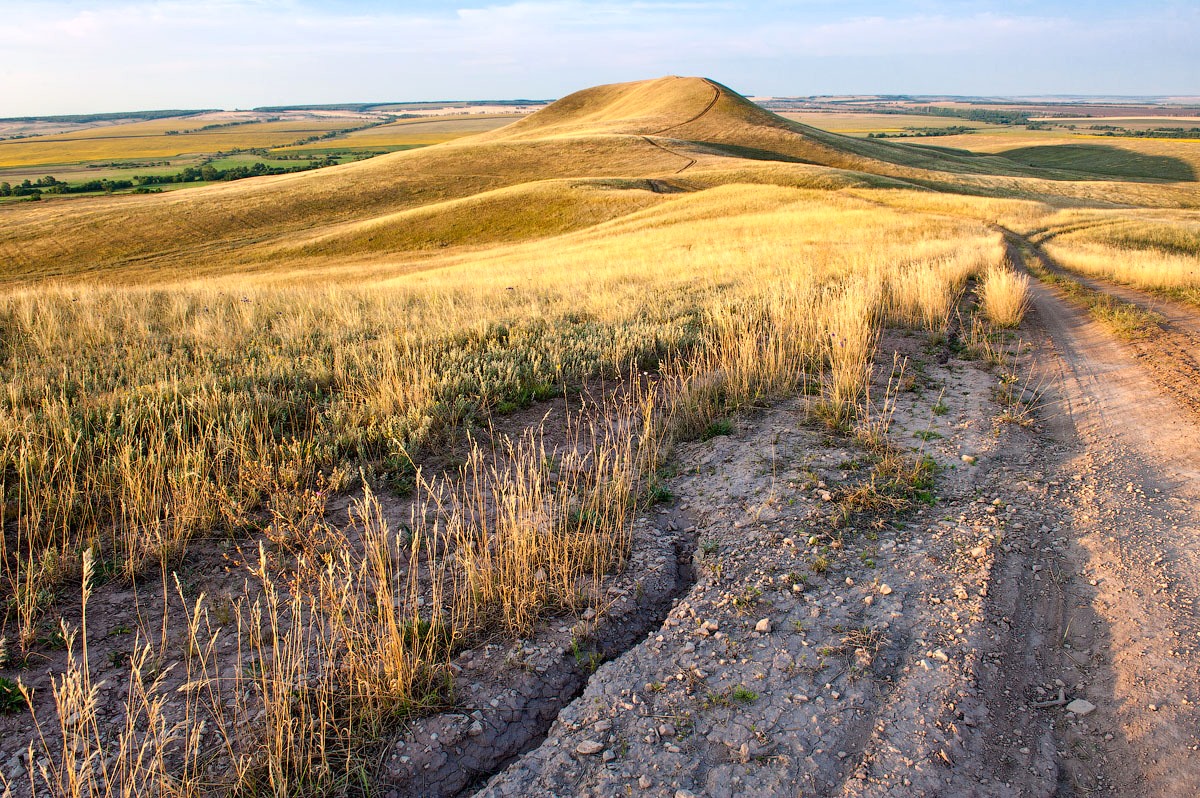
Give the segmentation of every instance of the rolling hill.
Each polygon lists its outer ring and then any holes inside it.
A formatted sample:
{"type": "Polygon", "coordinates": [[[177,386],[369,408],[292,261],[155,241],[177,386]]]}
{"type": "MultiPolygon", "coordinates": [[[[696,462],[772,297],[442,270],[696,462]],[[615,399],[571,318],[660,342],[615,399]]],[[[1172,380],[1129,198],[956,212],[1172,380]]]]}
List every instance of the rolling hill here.
{"type": "MultiPolygon", "coordinates": [[[[600,86],[574,93],[504,128],[453,142],[317,171],[248,180],[165,195],[111,197],[84,202],[49,201],[5,207],[0,244],[0,280],[11,283],[33,278],[92,279],[176,279],[182,276],[272,268],[291,259],[420,260],[430,251],[561,234],[638,210],[675,194],[736,182],[831,188],[866,186],[920,187],[988,195],[1077,198],[1110,201],[1138,190],[1123,184],[1068,173],[1019,164],[1002,157],[843,136],[778,117],[717,82],[702,78],[666,77],[648,81],[600,86]]],[[[1196,204],[1195,188],[1159,190],[1166,204],[1196,204]]]]}

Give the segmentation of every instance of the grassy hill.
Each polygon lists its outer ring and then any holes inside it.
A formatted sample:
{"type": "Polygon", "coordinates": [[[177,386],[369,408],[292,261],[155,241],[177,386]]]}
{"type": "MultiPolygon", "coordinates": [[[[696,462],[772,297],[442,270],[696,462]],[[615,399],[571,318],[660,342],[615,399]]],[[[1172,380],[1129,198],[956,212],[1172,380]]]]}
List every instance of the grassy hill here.
{"type": "MultiPolygon", "coordinates": [[[[603,221],[680,193],[732,182],[831,187],[863,185],[931,188],[972,194],[1080,201],[1143,201],[1144,191],[1132,184],[1018,163],[1000,156],[843,136],[791,121],[763,109],[723,85],[707,79],[670,77],[647,81],[601,86],[580,91],[501,129],[436,146],[312,172],[241,181],[168,196],[112,197],[82,204],[55,200],[4,207],[0,279],[8,283],[40,278],[141,280],[273,268],[313,257],[418,261],[434,250],[556,235],[603,221]]],[[[1158,203],[1196,206],[1198,193],[1190,186],[1156,192],[1158,203]]]]}

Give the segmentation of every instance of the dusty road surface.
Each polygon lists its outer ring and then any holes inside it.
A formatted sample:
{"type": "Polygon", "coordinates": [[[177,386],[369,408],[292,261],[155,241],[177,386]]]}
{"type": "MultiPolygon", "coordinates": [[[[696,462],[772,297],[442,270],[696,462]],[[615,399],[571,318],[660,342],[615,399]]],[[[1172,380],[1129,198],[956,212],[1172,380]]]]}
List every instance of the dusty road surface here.
{"type": "MultiPolygon", "coordinates": [[[[1021,354],[1000,368],[883,342],[913,359],[923,388],[900,396],[891,434],[941,466],[937,504],[860,537],[850,536],[830,570],[813,573],[814,550],[804,537],[821,528],[823,490],[839,501],[856,481],[849,463],[864,455],[843,443],[821,452],[820,436],[799,431],[787,407],[746,420],[731,437],[695,445],[682,455],[678,521],[697,527],[696,583],[678,601],[661,628],[592,676],[583,695],[561,712],[545,741],[489,780],[481,795],[558,795],[1119,796],[1190,797],[1200,792],[1200,628],[1196,616],[1200,564],[1200,415],[1161,384],[1170,370],[1149,362],[1147,352],[1120,342],[1055,290],[1034,284],[1034,306],[1022,332],[1021,354]]],[[[1186,308],[1172,307],[1166,346],[1177,346],[1197,321],[1186,308]]]]}
{"type": "MultiPolygon", "coordinates": [[[[1063,728],[1058,740],[1066,793],[1102,790],[1118,796],[1193,796],[1200,790],[1200,716],[1195,703],[1200,696],[1200,628],[1195,611],[1200,575],[1200,431],[1195,414],[1162,392],[1131,349],[1116,342],[1106,330],[1051,289],[1035,285],[1033,322],[1042,356],[1040,379],[1050,388],[1045,398],[1046,434],[1062,448],[1062,461],[1053,465],[1063,486],[1064,545],[1046,553],[1047,565],[1061,573],[1058,628],[1034,623],[1041,645],[1029,652],[1046,672],[1057,670],[1086,684],[1085,696],[1097,707],[1076,725],[1063,728]]],[[[1167,323],[1185,331],[1195,329],[1195,316],[1174,305],[1167,323]]],[[[1147,303],[1145,294],[1093,284],[1128,301],[1147,303]]],[[[1054,605],[1053,595],[1041,600],[1054,605]]]]}

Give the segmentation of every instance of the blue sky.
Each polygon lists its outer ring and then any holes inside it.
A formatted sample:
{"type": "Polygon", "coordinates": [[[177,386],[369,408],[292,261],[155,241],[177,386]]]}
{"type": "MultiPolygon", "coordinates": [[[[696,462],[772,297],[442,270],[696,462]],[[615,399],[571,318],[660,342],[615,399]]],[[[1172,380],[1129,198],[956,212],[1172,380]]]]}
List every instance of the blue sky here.
{"type": "Polygon", "coordinates": [[[1192,0],[995,2],[990,0],[728,2],[632,0],[534,0],[479,2],[345,0],[0,0],[0,116],[182,107],[247,107],[276,104],[466,98],[556,97],[585,86],[671,74],[705,75],[751,95],[788,95],[864,93],[1200,95],[1200,4],[1192,0]]]}

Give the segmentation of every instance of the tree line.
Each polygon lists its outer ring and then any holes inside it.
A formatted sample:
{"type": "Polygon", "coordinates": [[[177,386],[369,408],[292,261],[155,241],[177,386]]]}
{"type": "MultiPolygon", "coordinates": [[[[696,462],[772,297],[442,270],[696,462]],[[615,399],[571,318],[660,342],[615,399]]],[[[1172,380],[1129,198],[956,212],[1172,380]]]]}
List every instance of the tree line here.
{"type": "Polygon", "coordinates": [[[248,165],[239,165],[223,169],[207,164],[196,167],[188,167],[174,174],[134,176],[130,179],[100,179],[69,183],[48,175],[35,181],[27,179],[16,185],[0,181],[0,197],[28,197],[36,201],[46,194],[56,195],[94,193],[111,193],[117,191],[134,189],[134,193],[150,193],[151,187],[190,182],[222,182],[267,175],[274,175],[311,170],[337,164],[338,160],[334,155],[295,165],[276,166],[258,162],[248,165]]]}

